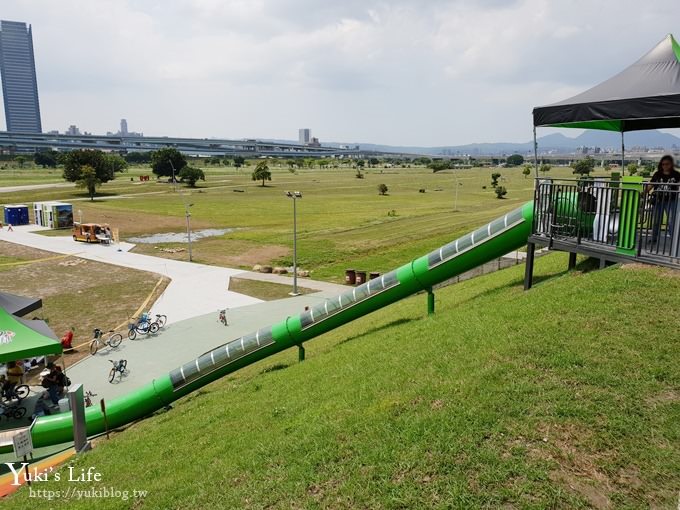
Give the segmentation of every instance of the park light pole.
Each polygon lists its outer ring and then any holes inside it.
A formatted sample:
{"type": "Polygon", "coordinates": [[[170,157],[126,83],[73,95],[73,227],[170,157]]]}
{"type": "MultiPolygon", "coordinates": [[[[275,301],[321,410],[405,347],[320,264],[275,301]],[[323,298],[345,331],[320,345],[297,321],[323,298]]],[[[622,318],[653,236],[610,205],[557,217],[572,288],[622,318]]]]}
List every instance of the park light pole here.
{"type": "Polygon", "coordinates": [[[171,159],[168,159],[172,169],[172,175],[173,191],[176,191],[176,186],[175,173],[176,171],[171,159]]]}
{"type": "Polygon", "coordinates": [[[183,192],[179,194],[181,194],[185,209],[185,215],[187,228],[188,246],[189,261],[192,262],[192,247],[191,233],[190,216],[191,218],[190,208],[195,204],[186,202],[183,192]]]}
{"type": "Polygon", "coordinates": [[[295,296],[299,295],[297,283],[297,251],[296,240],[297,236],[296,215],[296,200],[302,198],[302,195],[300,191],[287,191],[285,195],[293,200],[293,270],[293,290],[289,295],[295,296]]]}

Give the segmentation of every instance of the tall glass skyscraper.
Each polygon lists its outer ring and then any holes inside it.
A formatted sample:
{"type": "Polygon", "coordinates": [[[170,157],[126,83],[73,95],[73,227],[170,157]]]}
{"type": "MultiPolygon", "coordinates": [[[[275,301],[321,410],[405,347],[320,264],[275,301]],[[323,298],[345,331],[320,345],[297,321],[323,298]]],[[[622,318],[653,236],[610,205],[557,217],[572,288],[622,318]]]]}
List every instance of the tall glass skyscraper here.
{"type": "Polygon", "coordinates": [[[37,85],[31,26],[23,22],[17,22],[1,20],[0,25],[0,70],[2,81],[4,103],[7,131],[38,133],[42,132],[37,85]]]}

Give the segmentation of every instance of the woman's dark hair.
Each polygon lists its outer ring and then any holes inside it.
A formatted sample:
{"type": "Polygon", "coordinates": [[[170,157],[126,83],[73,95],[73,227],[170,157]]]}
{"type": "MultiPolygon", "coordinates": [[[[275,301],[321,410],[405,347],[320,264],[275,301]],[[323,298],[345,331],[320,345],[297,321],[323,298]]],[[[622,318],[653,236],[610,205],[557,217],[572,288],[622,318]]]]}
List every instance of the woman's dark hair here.
{"type": "Polygon", "coordinates": [[[675,163],[673,157],[670,155],[664,155],[660,160],[658,164],[657,170],[658,172],[662,172],[662,163],[667,160],[671,162],[673,168],[675,167],[675,163]]]}

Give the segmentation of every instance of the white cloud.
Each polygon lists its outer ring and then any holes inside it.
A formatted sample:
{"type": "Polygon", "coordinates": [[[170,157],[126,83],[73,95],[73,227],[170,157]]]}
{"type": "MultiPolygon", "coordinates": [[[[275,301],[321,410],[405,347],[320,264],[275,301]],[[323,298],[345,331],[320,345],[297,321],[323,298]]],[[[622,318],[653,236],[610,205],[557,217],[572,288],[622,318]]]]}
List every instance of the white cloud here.
{"type": "Polygon", "coordinates": [[[44,128],[62,130],[71,122],[96,133],[116,129],[119,117],[128,117],[130,128],[163,135],[294,138],[299,127],[308,126],[323,140],[433,145],[499,140],[525,141],[531,134],[531,107],[568,97],[610,76],[638,58],[667,33],[680,12],[678,1],[660,0],[644,6],[631,0],[575,1],[526,0],[473,2],[469,0],[362,0],[180,0],[165,2],[158,0],[4,0],[2,17],[32,23],[44,128]]]}

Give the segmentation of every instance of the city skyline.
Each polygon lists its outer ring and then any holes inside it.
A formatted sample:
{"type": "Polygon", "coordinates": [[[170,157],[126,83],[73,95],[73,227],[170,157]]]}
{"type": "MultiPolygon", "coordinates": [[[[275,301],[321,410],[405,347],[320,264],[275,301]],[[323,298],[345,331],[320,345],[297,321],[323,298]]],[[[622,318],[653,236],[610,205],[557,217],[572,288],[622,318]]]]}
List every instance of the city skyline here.
{"type": "Polygon", "coordinates": [[[673,30],[680,9],[676,1],[659,0],[649,9],[630,1],[568,2],[491,0],[473,4],[456,0],[421,2],[401,0],[387,4],[372,0],[329,4],[301,0],[278,3],[268,0],[249,3],[183,0],[169,5],[143,0],[136,2],[65,0],[57,5],[36,0],[9,1],[2,5],[5,18],[25,20],[33,26],[39,77],[43,123],[47,131],[74,124],[94,133],[105,133],[123,117],[132,118],[141,131],[159,136],[283,139],[294,140],[298,126],[310,126],[322,141],[431,146],[490,141],[523,142],[531,138],[531,108],[575,95],[624,68],[673,30]]]}

